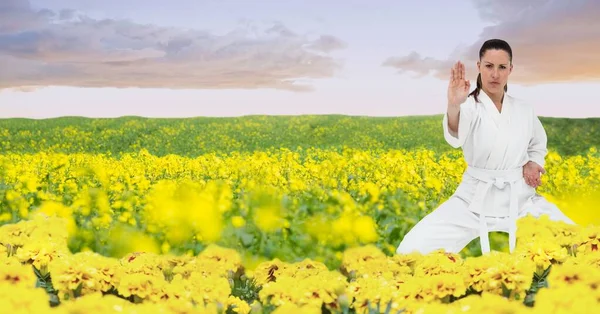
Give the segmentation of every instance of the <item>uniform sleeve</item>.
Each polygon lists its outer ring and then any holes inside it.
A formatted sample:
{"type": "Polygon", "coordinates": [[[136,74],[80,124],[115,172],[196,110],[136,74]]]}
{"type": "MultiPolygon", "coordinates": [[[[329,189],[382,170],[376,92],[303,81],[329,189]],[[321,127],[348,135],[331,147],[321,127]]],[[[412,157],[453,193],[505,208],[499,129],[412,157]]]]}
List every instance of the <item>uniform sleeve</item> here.
{"type": "Polygon", "coordinates": [[[443,127],[444,137],[447,143],[453,147],[456,148],[462,147],[466,139],[471,132],[473,124],[475,113],[475,108],[470,105],[469,101],[468,101],[460,105],[459,119],[458,128],[458,134],[454,135],[450,133],[450,130],[448,124],[448,115],[446,111],[443,116],[443,127]]]}
{"type": "Polygon", "coordinates": [[[529,142],[528,151],[529,160],[535,162],[544,168],[545,162],[545,158],[547,154],[547,135],[543,126],[538,116],[537,116],[534,111],[533,115],[533,129],[531,138],[529,142]]]}

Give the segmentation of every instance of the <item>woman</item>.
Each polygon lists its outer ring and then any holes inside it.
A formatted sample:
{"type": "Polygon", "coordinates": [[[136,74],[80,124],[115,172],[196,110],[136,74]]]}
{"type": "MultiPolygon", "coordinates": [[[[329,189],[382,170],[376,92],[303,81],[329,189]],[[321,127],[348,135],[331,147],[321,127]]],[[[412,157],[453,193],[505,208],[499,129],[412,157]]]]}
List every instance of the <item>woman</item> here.
{"type": "Polygon", "coordinates": [[[396,250],[399,255],[416,251],[424,254],[439,249],[444,249],[448,252],[458,253],[479,235],[483,254],[490,252],[488,231],[509,232],[509,246],[512,253],[516,244],[516,219],[530,214],[536,217],[546,214],[553,220],[575,224],[561,210],[540,195],[535,190],[541,183],[541,174],[545,173],[544,166],[547,139],[545,131],[532,106],[507,94],[507,80],[513,68],[511,47],[504,40],[490,39],[483,44],[479,52],[477,88],[469,94],[470,82],[465,79],[464,65],[459,61],[452,67],[448,92],[448,109],[442,120],[445,140],[455,148],[461,147],[468,166],[456,191],[449,199],[415,225],[404,238],[396,250]]]}

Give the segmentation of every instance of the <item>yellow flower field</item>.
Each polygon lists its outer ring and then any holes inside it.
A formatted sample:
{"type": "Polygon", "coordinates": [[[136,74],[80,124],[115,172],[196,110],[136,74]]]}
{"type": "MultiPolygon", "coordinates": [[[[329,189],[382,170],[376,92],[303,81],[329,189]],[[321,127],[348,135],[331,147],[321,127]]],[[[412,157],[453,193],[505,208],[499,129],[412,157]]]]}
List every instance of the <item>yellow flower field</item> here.
{"type": "Polygon", "coordinates": [[[451,195],[460,181],[465,165],[457,151],[438,154],[430,150],[368,150],[347,148],[340,151],[314,148],[291,151],[286,149],[222,154],[205,154],[194,158],[172,155],[157,157],[144,150],[120,155],[81,153],[7,153],[0,156],[0,302],[9,313],[79,313],[100,312],[139,313],[398,313],[483,313],[530,313],[586,312],[600,303],[600,187],[600,155],[594,147],[584,155],[564,157],[553,151],[547,156],[546,172],[538,192],[553,202],[580,225],[574,226],[529,218],[519,220],[517,252],[508,254],[506,234],[491,235],[493,254],[480,257],[476,241],[459,254],[399,255],[393,253],[405,233],[419,220],[451,195]]]}

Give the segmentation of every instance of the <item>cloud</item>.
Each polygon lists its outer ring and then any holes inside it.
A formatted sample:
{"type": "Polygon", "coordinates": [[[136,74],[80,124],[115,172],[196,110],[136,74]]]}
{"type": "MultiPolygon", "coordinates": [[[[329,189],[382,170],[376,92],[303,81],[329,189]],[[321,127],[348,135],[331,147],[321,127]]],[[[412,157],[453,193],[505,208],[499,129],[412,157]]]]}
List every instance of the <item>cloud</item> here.
{"type": "Polygon", "coordinates": [[[107,19],[98,20],[72,10],[53,11],[47,10],[34,10],[26,0],[3,0],[0,6],[0,88],[13,88],[24,90],[47,86],[169,88],[175,89],[270,88],[299,91],[313,90],[311,85],[298,83],[306,80],[331,77],[343,65],[326,53],[346,47],[342,41],[326,34],[314,39],[294,32],[278,22],[262,27],[248,22],[224,35],[214,35],[204,31],[183,29],[140,24],[131,21],[107,19]]]}
{"type": "Polygon", "coordinates": [[[445,68],[447,64],[443,61],[434,59],[429,57],[422,57],[419,53],[413,52],[408,55],[401,57],[391,57],[384,61],[383,65],[396,68],[399,73],[412,72],[416,73],[418,77],[420,77],[429,74],[432,69],[445,68]]]}
{"type": "Polygon", "coordinates": [[[347,47],[346,43],[335,37],[330,35],[323,35],[309,45],[309,48],[327,53],[334,50],[338,50],[343,49],[347,47]]]}
{"type": "Polygon", "coordinates": [[[481,18],[496,24],[483,29],[477,41],[471,45],[457,48],[446,60],[436,60],[413,52],[407,56],[391,57],[382,62],[382,66],[395,68],[399,73],[413,72],[419,75],[433,74],[436,78],[445,79],[449,77],[450,69],[457,60],[461,60],[466,66],[467,76],[474,78],[478,72],[476,66],[480,47],[484,41],[491,38],[505,39],[512,47],[514,68],[509,81],[526,85],[544,83],[550,83],[574,81],[600,81],[600,18],[600,1],[588,0],[563,1],[557,0],[534,0],[530,1],[510,0],[474,0],[475,6],[478,10],[481,18]]]}

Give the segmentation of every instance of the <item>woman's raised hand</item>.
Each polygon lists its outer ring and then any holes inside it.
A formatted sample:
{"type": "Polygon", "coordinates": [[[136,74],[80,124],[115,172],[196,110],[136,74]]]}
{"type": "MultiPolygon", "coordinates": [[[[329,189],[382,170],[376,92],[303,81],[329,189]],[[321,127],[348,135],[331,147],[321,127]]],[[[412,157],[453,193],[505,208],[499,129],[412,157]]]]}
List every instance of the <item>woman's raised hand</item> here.
{"type": "Polygon", "coordinates": [[[452,107],[458,107],[465,102],[468,96],[470,88],[470,82],[467,80],[465,80],[465,69],[464,64],[459,61],[451,68],[450,80],[448,88],[448,105],[452,107]]]}

